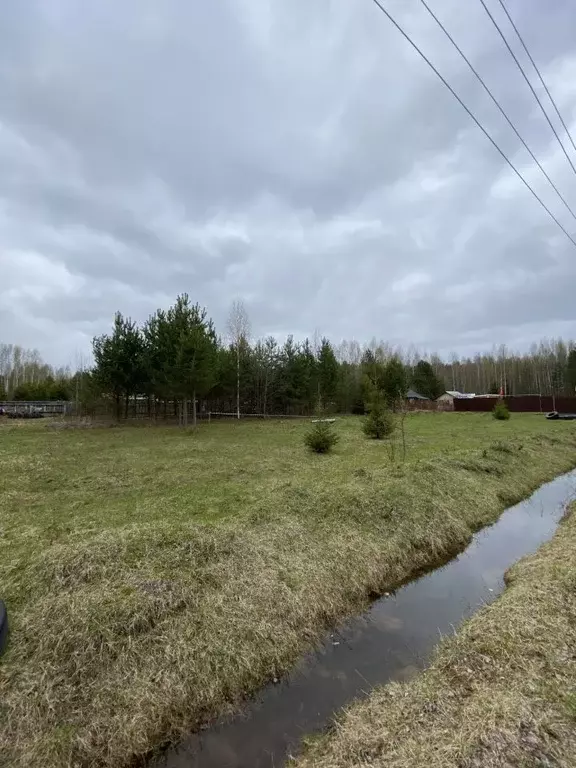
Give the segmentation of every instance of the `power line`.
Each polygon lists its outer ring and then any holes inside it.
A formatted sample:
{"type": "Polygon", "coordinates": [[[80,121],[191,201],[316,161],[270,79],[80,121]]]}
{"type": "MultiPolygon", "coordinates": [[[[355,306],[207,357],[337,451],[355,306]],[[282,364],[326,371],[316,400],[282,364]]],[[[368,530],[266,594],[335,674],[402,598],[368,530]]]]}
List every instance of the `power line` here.
{"type": "Polygon", "coordinates": [[[498,0],[522,45],[534,68],[539,78],[541,83],[544,88],[569,139],[575,151],[576,151],[576,145],[566,124],[557,106],[557,105],[548,88],[538,67],[535,62],[524,40],[516,26],[503,0],[498,0]]]}
{"type": "Polygon", "coordinates": [[[515,62],[518,68],[529,87],[537,102],[543,114],[551,128],[560,146],[574,173],[576,174],[576,168],[573,163],[566,150],[562,141],[559,136],[542,103],[532,84],[526,74],[521,64],[513,51],[504,34],[488,8],[484,0],[479,0],[482,5],[515,62]]]}
{"type": "Polygon", "coordinates": [[[576,247],[576,242],[573,238],[546,205],[530,185],[480,122],[473,113],[466,105],[460,97],[430,60],[378,0],[371,0],[389,20],[428,65],[447,88],[458,102],[484,134],[498,152],[522,182],[575,247],[576,247]]]}
{"type": "Polygon", "coordinates": [[[419,0],[439,26],[466,63],[491,99],[528,152],[540,170],[557,194],[572,217],[576,220],[576,215],[564,197],[521,135],[512,121],[481,76],[448,31],[425,0],[419,0]]]}

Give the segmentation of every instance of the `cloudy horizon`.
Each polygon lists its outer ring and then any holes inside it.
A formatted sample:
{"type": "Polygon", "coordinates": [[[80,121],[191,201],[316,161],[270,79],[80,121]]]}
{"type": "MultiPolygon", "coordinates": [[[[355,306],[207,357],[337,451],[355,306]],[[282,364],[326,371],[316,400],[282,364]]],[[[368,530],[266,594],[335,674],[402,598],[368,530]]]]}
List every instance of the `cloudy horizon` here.
{"type": "MultiPolygon", "coordinates": [[[[232,300],[244,300],[255,336],[312,336],[316,331],[333,339],[381,340],[441,353],[473,353],[502,343],[521,350],[543,337],[576,338],[576,249],[531,196],[455,100],[370,0],[295,0],[223,0],[217,3],[139,0],[80,5],[72,0],[28,0],[4,7],[0,43],[0,342],[37,348],[47,361],[61,366],[89,353],[91,337],[109,330],[116,310],[140,322],[184,291],[206,308],[222,333],[232,300]]],[[[528,89],[478,1],[430,0],[431,6],[475,64],[572,207],[576,210],[576,179],[528,89]]],[[[384,4],[435,63],[573,236],[574,222],[469,70],[418,0],[387,0],[384,4]]],[[[576,136],[576,8],[565,0],[545,4],[509,0],[508,6],[572,132],[576,136]]],[[[507,33],[510,29],[496,0],[488,4],[507,33]]]]}

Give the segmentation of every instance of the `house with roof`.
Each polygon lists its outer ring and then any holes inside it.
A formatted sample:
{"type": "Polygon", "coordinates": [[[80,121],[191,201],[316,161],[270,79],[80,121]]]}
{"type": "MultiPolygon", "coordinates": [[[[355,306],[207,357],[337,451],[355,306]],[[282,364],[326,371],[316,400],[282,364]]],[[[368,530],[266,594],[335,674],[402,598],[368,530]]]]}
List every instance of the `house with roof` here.
{"type": "Polygon", "coordinates": [[[430,399],[418,393],[413,389],[409,389],[406,394],[406,400],[410,402],[423,401],[428,401],[430,399]]]}
{"type": "Polygon", "coordinates": [[[455,399],[473,399],[476,397],[475,393],[464,393],[454,390],[450,391],[447,391],[439,397],[437,398],[436,402],[452,405],[455,399]]]}

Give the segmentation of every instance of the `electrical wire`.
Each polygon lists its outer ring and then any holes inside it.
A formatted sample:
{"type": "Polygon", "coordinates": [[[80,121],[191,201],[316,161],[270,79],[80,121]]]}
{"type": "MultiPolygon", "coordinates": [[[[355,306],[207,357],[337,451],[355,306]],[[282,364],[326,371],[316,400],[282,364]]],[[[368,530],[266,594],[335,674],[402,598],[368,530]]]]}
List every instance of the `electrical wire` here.
{"type": "Polygon", "coordinates": [[[547,86],[540,71],[531,54],[524,40],[512,18],[503,0],[498,0],[523,47],[538,76],[541,83],[544,88],[567,135],[575,151],[576,151],[576,145],[568,128],[560,112],[558,107],[547,86]]]}
{"type": "Polygon", "coordinates": [[[521,64],[513,51],[504,34],[488,8],[484,0],[479,0],[483,7],[503,41],[505,45],[530,89],[559,144],[574,173],[576,174],[576,168],[566,150],[562,141],[531,82],[525,72],[521,64]]]}
{"type": "Polygon", "coordinates": [[[438,25],[464,60],[491,99],[521,142],[528,152],[544,176],[555,191],[566,208],[576,221],[576,215],[566,200],[557,187],[526,142],[504,109],[494,95],[481,76],[445,27],[425,0],[419,0],[438,25]]]}
{"type": "Polygon", "coordinates": [[[431,61],[379,1],[380,0],[371,0],[380,10],[428,65],[484,134],[504,160],[544,209],[575,247],[576,247],[576,241],[568,232],[546,205],[492,137],[465,103],[431,61]]]}

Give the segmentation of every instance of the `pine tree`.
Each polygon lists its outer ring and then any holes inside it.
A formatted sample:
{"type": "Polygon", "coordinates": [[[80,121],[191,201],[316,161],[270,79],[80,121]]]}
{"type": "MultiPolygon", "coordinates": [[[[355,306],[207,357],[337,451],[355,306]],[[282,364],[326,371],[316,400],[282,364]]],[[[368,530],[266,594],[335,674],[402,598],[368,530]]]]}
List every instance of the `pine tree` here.
{"type": "Polygon", "coordinates": [[[361,388],[362,398],[364,402],[364,410],[366,410],[372,398],[375,389],[384,391],[385,380],[386,376],[386,366],[382,361],[377,360],[373,350],[367,349],[364,353],[360,364],[361,378],[361,388]]]}
{"type": "Polygon", "coordinates": [[[444,385],[442,381],[435,373],[430,363],[424,360],[420,360],[416,365],[412,379],[412,386],[416,392],[432,400],[436,399],[442,395],[444,391],[444,385]]]}
{"type": "Polygon", "coordinates": [[[254,362],[254,378],[255,400],[257,412],[266,415],[270,408],[270,403],[273,402],[275,394],[275,379],[278,368],[278,356],[277,343],[274,337],[267,337],[266,339],[257,341],[253,350],[254,362]]]}
{"type": "Polygon", "coordinates": [[[570,395],[576,395],[576,348],[573,348],[568,355],[565,374],[565,382],[570,395]]]}
{"type": "Polygon", "coordinates": [[[309,339],[305,339],[304,343],[297,347],[292,369],[293,377],[292,381],[293,385],[294,405],[296,405],[302,410],[306,412],[312,412],[318,399],[318,366],[310,344],[309,339]]]}
{"type": "Polygon", "coordinates": [[[499,420],[509,420],[511,415],[507,405],[504,400],[499,400],[494,407],[492,413],[494,419],[499,420]]]}
{"type": "Polygon", "coordinates": [[[339,364],[339,370],[337,394],[337,408],[338,412],[361,414],[365,413],[362,391],[362,379],[360,367],[345,361],[339,364]]]}
{"type": "Polygon", "coordinates": [[[192,400],[194,425],[196,421],[196,399],[206,395],[216,381],[217,363],[217,346],[216,337],[212,321],[208,319],[206,311],[197,304],[191,305],[187,293],[177,297],[175,305],[166,312],[159,310],[149,320],[145,330],[147,345],[147,357],[154,391],[164,400],[173,399],[181,403],[180,420],[183,426],[187,426],[188,416],[188,401],[192,400]]]}
{"type": "Polygon", "coordinates": [[[93,352],[96,364],[94,374],[101,387],[102,391],[113,396],[116,404],[116,416],[120,417],[121,407],[121,399],[124,398],[126,414],[130,396],[137,394],[139,389],[143,382],[144,362],[144,343],[140,329],[136,325],[130,318],[124,318],[120,312],[115,315],[113,331],[111,335],[103,335],[93,340],[93,352]]]}
{"type": "Polygon", "coordinates": [[[403,404],[408,387],[407,380],[406,370],[400,359],[394,355],[385,365],[383,374],[382,391],[386,399],[388,406],[394,410],[403,404]]]}
{"type": "Polygon", "coordinates": [[[319,419],[313,426],[311,430],[305,435],[304,440],[305,444],[312,452],[321,453],[329,453],[339,440],[338,436],[334,431],[331,424],[325,420],[319,419]]]}
{"type": "Polygon", "coordinates": [[[374,388],[371,398],[367,406],[368,414],[363,423],[363,431],[366,436],[375,439],[382,439],[391,435],[394,431],[396,425],[394,415],[387,407],[381,390],[374,388]]]}
{"type": "Polygon", "coordinates": [[[335,400],[338,384],[338,376],[339,366],[334,353],[332,346],[327,338],[323,338],[318,357],[318,375],[319,395],[324,408],[326,408],[335,400]]]}
{"type": "Polygon", "coordinates": [[[207,317],[206,311],[197,304],[191,306],[187,293],[177,297],[176,304],[169,309],[166,317],[172,342],[172,358],[169,363],[168,373],[173,395],[183,403],[182,412],[182,425],[187,427],[188,417],[188,399],[192,400],[194,425],[196,425],[196,398],[207,393],[215,379],[216,337],[212,322],[207,317]]]}

